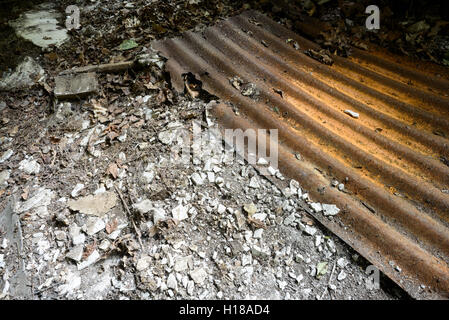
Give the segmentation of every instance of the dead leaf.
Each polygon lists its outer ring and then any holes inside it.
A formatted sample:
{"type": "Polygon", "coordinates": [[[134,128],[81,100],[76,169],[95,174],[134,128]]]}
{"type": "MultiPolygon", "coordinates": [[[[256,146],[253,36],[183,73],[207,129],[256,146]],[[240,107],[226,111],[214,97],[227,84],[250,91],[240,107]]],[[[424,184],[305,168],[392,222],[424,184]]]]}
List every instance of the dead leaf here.
{"type": "Polygon", "coordinates": [[[84,251],[82,257],[84,260],[88,258],[93,252],[96,248],[96,241],[95,238],[93,243],[86,246],[84,251]]]}
{"type": "Polygon", "coordinates": [[[112,175],[113,178],[116,179],[118,175],[118,167],[116,163],[114,162],[115,163],[111,163],[108,168],[107,173],[112,175]]]}
{"type": "Polygon", "coordinates": [[[106,225],[106,230],[107,234],[110,234],[116,230],[118,225],[118,221],[119,220],[115,219],[111,221],[109,221],[106,225]]]}

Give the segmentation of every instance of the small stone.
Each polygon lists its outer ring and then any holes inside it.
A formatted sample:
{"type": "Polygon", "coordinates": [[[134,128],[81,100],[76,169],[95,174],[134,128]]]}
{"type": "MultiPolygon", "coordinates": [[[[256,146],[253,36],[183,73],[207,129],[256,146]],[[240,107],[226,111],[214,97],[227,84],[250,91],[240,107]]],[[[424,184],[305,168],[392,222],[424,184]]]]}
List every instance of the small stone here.
{"type": "Polygon", "coordinates": [[[164,210],[160,208],[153,208],[152,212],[153,214],[153,222],[155,225],[160,221],[166,220],[167,219],[165,210],[164,210]]]}
{"type": "Polygon", "coordinates": [[[220,204],[219,203],[217,210],[218,213],[221,214],[225,213],[226,211],[226,207],[224,205],[220,204]]]}
{"type": "Polygon", "coordinates": [[[258,159],[257,164],[257,165],[262,166],[267,166],[269,163],[266,159],[261,157],[261,158],[258,159]]]}
{"type": "Polygon", "coordinates": [[[258,228],[260,229],[255,230],[253,236],[253,238],[258,239],[262,238],[262,235],[264,230],[262,228],[258,228]]]}
{"type": "Polygon", "coordinates": [[[314,236],[317,231],[317,229],[308,225],[305,225],[304,230],[304,231],[307,235],[314,236]]]}
{"type": "Polygon", "coordinates": [[[187,215],[188,210],[187,206],[184,206],[180,204],[172,210],[172,217],[177,220],[180,221],[181,221],[188,218],[188,213],[187,215]]]}
{"type": "Polygon", "coordinates": [[[337,261],[337,265],[341,268],[345,268],[348,264],[349,263],[343,256],[341,259],[340,257],[337,261]]]}
{"type": "Polygon", "coordinates": [[[105,222],[101,219],[97,217],[89,217],[86,223],[86,233],[91,236],[99,232],[105,228],[106,226],[105,222]]]}
{"type": "Polygon", "coordinates": [[[69,200],[68,203],[69,208],[74,211],[78,211],[84,214],[91,215],[99,216],[100,217],[104,215],[117,204],[117,196],[112,192],[106,192],[95,195],[91,195],[74,200],[69,200]]]}
{"type": "Polygon", "coordinates": [[[84,184],[77,184],[73,190],[72,189],[71,195],[73,198],[77,197],[80,191],[84,188],[84,184]]]}
{"type": "Polygon", "coordinates": [[[196,173],[192,174],[191,178],[194,184],[197,185],[201,185],[205,182],[204,181],[200,175],[199,173],[195,172],[196,173]]]}
{"type": "Polygon", "coordinates": [[[9,149],[10,150],[5,151],[1,157],[0,158],[0,164],[8,160],[13,154],[13,150],[9,149]]]}
{"type": "Polygon", "coordinates": [[[218,177],[215,179],[215,183],[218,187],[222,187],[224,184],[224,179],[222,177],[218,177]]]}
{"type": "Polygon", "coordinates": [[[140,271],[144,271],[144,270],[148,269],[150,261],[149,262],[149,257],[145,256],[143,257],[141,257],[137,262],[136,266],[136,270],[140,272],[140,271]]]}
{"type": "Polygon", "coordinates": [[[343,281],[347,276],[346,272],[344,270],[340,270],[342,271],[338,274],[337,279],[339,281],[343,281]]]}
{"type": "Polygon", "coordinates": [[[76,262],[80,262],[82,258],[83,250],[83,245],[78,245],[73,248],[67,253],[66,258],[70,259],[76,262]]]}
{"type": "Polygon", "coordinates": [[[310,205],[312,209],[316,212],[318,212],[322,211],[322,207],[321,203],[311,203],[310,205]]]}
{"type": "Polygon", "coordinates": [[[85,235],[81,233],[81,228],[79,227],[75,224],[74,224],[69,227],[69,234],[72,239],[72,242],[74,246],[76,246],[84,243],[85,241],[85,235]]]}
{"type": "Polygon", "coordinates": [[[182,272],[188,269],[190,264],[190,266],[193,266],[193,260],[192,256],[188,256],[184,257],[180,257],[176,258],[175,262],[174,269],[176,272],[182,272]]]}
{"type": "Polygon", "coordinates": [[[144,171],[142,175],[142,179],[144,183],[149,184],[153,181],[154,177],[154,172],[152,171],[144,171]]]}
{"type": "Polygon", "coordinates": [[[256,176],[253,176],[250,180],[249,187],[256,189],[260,187],[260,185],[256,176]]]}
{"type": "Polygon", "coordinates": [[[190,280],[187,285],[187,293],[191,296],[193,295],[194,291],[194,286],[195,288],[194,281],[190,280]]]}
{"type": "Polygon", "coordinates": [[[67,237],[65,232],[60,230],[58,230],[54,232],[55,234],[55,238],[60,241],[62,241],[66,240],[67,237]]]}
{"type": "Polygon", "coordinates": [[[247,213],[249,217],[251,217],[257,212],[257,208],[254,203],[247,203],[249,204],[245,204],[243,208],[246,213],[247,213]]]}
{"type": "Polygon", "coordinates": [[[21,170],[27,173],[28,174],[38,174],[40,171],[40,166],[38,162],[31,157],[30,157],[27,159],[22,160],[19,164],[19,170],[21,170]]]}
{"type": "Polygon", "coordinates": [[[338,189],[339,191],[343,191],[345,188],[344,184],[343,183],[339,183],[341,184],[338,184],[338,189]]]}
{"type": "Polygon", "coordinates": [[[325,216],[333,216],[337,215],[340,211],[340,209],[335,205],[323,204],[322,206],[323,212],[325,216]]]}
{"type": "Polygon", "coordinates": [[[252,256],[248,254],[249,255],[244,255],[246,254],[242,255],[242,261],[241,259],[242,266],[251,265],[252,261],[252,256]]]}
{"type": "Polygon", "coordinates": [[[190,275],[193,281],[197,284],[202,284],[206,278],[207,276],[207,272],[203,269],[205,268],[196,268],[190,272],[190,275]]]}
{"type": "Polygon", "coordinates": [[[146,199],[132,205],[133,208],[137,210],[140,214],[144,214],[148,213],[152,208],[153,210],[153,205],[152,201],[146,199]]]}
{"type": "Polygon", "coordinates": [[[210,183],[214,183],[215,181],[215,173],[213,172],[207,172],[207,176],[208,180],[210,183]]]}
{"type": "Polygon", "coordinates": [[[5,170],[0,172],[0,188],[2,187],[6,187],[8,186],[8,182],[7,181],[10,177],[10,172],[9,170],[5,170]]]}
{"type": "Polygon", "coordinates": [[[172,272],[172,274],[170,274],[167,280],[167,287],[176,291],[178,290],[177,281],[175,276],[172,272]]]}

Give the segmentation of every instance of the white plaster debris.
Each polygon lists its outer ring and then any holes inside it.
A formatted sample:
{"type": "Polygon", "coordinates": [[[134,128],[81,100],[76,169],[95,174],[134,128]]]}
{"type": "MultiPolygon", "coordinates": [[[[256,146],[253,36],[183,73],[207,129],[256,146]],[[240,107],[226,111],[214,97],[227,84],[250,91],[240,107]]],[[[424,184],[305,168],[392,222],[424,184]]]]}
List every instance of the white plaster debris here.
{"type": "Polygon", "coordinates": [[[74,188],[71,193],[71,195],[73,198],[77,197],[80,191],[84,188],[84,184],[80,183],[78,184],[74,187],[74,188]]]}
{"type": "Polygon", "coordinates": [[[352,117],[357,119],[359,118],[359,114],[351,110],[345,110],[344,112],[352,117]]]}
{"type": "Polygon", "coordinates": [[[323,214],[326,216],[333,216],[337,215],[340,211],[340,210],[336,205],[326,204],[322,204],[322,206],[323,214]]]}
{"type": "Polygon", "coordinates": [[[32,156],[23,160],[19,163],[19,170],[21,170],[28,174],[38,174],[40,171],[40,167],[39,163],[35,160],[34,160],[32,156]]]}
{"type": "Polygon", "coordinates": [[[188,218],[188,213],[187,215],[188,209],[188,207],[180,204],[179,205],[175,207],[172,211],[172,217],[177,220],[180,221],[181,221],[188,218]]]}

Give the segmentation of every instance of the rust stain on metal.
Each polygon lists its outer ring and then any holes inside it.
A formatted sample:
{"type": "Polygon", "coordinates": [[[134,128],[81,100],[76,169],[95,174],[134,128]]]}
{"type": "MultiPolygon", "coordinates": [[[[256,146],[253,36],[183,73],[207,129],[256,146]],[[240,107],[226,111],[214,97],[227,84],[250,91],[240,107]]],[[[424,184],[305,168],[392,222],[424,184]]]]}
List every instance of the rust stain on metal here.
{"type": "MultiPolygon", "coordinates": [[[[383,53],[379,50],[364,51],[358,50],[348,59],[332,55],[333,65],[323,64],[304,54],[305,50],[320,50],[318,45],[272,21],[260,13],[250,11],[224,21],[199,33],[187,32],[182,37],[155,42],[152,46],[168,58],[167,66],[175,88],[181,92],[184,88],[182,74],[192,72],[202,81],[204,89],[237,107],[241,115],[236,115],[231,107],[221,104],[213,111],[223,128],[279,129],[279,168],[285,175],[298,181],[310,194],[315,201],[335,204],[342,210],[338,216],[331,218],[313,212],[315,218],[359,252],[415,298],[449,298],[449,166],[442,160],[449,159],[449,79],[447,69],[437,67],[416,69],[410,61],[383,53]],[[228,80],[236,76],[246,82],[255,84],[260,92],[256,99],[241,94],[228,80]],[[333,179],[344,182],[347,192],[343,193],[330,186],[333,179]],[[302,154],[302,161],[295,158],[296,153],[302,154]],[[326,187],[324,194],[318,191],[326,187]]],[[[305,32],[316,32],[313,27],[305,26],[305,32]]]]}

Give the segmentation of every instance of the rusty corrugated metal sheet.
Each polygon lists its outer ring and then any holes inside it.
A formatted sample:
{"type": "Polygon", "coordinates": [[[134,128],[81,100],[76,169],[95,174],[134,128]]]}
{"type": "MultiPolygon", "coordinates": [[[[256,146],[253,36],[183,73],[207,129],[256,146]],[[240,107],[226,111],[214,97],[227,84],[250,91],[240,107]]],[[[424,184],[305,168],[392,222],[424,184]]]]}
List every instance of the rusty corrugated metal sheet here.
{"type": "Polygon", "coordinates": [[[357,50],[349,59],[333,56],[333,66],[324,65],[304,54],[303,50],[320,48],[316,44],[290,31],[259,13],[251,11],[224,21],[199,33],[187,32],[182,37],[155,42],[152,46],[168,58],[167,65],[175,88],[182,91],[184,87],[182,73],[192,72],[202,81],[204,89],[237,107],[241,114],[237,116],[231,107],[222,104],[213,111],[224,128],[277,128],[279,132],[279,167],[284,174],[299,181],[315,201],[335,204],[342,210],[337,217],[329,218],[314,212],[315,218],[350,245],[413,296],[417,298],[440,298],[449,296],[449,195],[445,190],[449,189],[449,83],[446,69],[437,67],[430,72],[414,69],[410,62],[398,63],[395,57],[357,50]],[[235,76],[255,84],[260,90],[258,101],[243,96],[228,81],[235,76]],[[345,181],[345,194],[330,186],[332,179],[345,181]],[[358,113],[360,117],[356,120],[343,112],[348,109],[358,113]],[[287,39],[292,39],[299,44],[300,50],[294,49],[287,39]],[[300,153],[304,160],[295,159],[295,153],[300,153]],[[399,266],[400,272],[393,266],[399,266]]]}

